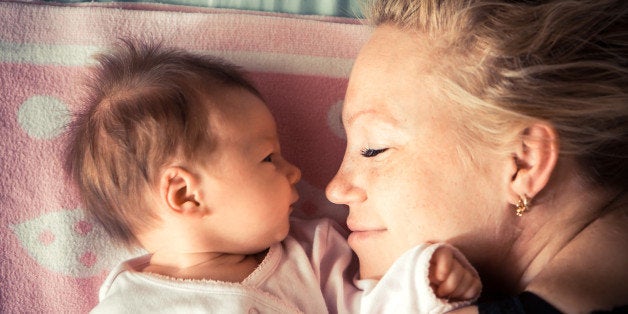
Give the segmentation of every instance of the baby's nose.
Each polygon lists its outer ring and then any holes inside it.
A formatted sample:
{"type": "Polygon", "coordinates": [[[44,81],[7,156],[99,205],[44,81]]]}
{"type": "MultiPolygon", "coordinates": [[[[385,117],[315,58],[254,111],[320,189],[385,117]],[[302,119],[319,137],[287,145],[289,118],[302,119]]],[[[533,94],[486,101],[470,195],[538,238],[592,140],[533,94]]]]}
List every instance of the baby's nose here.
{"type": "Polygon", "coordinates": [[[288,178],[291,184],[295,184],[299,182],[301,178],[302,174],[300,168],[288,162],[287,163],[287,169],[288,167],[287,174],[288,178]]]}

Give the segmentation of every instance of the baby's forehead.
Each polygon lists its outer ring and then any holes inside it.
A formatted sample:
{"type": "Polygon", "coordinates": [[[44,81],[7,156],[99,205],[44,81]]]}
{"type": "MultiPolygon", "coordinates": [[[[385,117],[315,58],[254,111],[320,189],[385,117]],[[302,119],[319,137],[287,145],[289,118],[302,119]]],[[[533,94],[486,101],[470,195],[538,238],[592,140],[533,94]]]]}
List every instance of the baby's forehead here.
{"type": "Polygon", "coordinates": [[[240,86],[218,85],[213,85],[211,86],[205,86],[197,90],[198,94],[198,97],[208,110],[219,112],[223,114],[237,114],[244,110],[253,103],[260,103],[265,106],[264,101],[260,99],[257,95],[245,88],[240,86]]]}
{"type": "Polygon", "coordinates": [[[267,106],[260,98],[244,89],[231,89],[207,96],[203,101],[205,106],[207,106],[207,114],[208,130],[218,138],[231,139],[250,140],[260,138],[276,137],[277,129],[275,120],[267,106]]]}
{"type": "Polygon", "coordinates": [[[210,114],[209,123],[209,136],[211,139],[207,143],[210,149],[207,161],[214,165],[218,165],[227,160],[236,161],[241,161],[248,160],[252,157],[259,157],[264,154],[269,154],[277,147],[279,139],[274,124],[272,126],[262,120],[256,120],[246,119],[247,114],[242,111],[240,116],[235,112],[214,111],[214,115],[210,114]],[[242,115],[246,118],[241,119],[242,115]]]}

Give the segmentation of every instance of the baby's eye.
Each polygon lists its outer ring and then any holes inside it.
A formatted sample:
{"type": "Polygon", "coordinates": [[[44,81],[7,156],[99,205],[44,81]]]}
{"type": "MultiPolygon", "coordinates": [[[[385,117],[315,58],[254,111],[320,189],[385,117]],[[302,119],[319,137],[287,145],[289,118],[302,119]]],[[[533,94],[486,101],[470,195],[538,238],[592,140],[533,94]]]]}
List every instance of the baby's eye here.
{"type": "Polygon", "coordinates": [[[361,155],[368,158],[377,156],[379,154],[384,152],[388,150],[388,148],[378,149],[374,149],[366,148],[361,150],[361,155]]]}
{"type": "Polygon", "coordinates": [[[273,157],[273,154],[269,154],[269,155],[265,157],[262,161],[263,162],[272,162],[273,160],[272,155],[273,157]]]}

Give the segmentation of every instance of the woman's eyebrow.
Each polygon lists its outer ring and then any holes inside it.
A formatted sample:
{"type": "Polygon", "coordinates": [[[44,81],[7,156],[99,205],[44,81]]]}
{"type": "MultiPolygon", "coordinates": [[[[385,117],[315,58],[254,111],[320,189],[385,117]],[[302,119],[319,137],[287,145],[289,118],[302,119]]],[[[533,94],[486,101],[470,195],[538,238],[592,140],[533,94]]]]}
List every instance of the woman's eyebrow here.
{"type": "Polygon", "coordinates": [[[355,122],[359,118],[367,116],[374,116],[378,120],[384,123],[389,124],[394,126],[397,125],[399,121],[393,117],[387,114],[376,109],[370,109],[366,110],[358,111],[347,118],[346,126],[355,122]]]}

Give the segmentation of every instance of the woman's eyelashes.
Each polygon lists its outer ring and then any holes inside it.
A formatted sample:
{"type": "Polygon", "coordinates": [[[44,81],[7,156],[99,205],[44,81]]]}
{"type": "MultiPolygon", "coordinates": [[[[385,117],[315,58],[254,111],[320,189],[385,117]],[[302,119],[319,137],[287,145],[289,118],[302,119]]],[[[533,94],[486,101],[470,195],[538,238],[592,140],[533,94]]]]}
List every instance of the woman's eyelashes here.
{"type": "Polygon", "coordinates": [[[361,150],[361,156],[369,158],[374,157],[388,150],[388,148],[377,149],[365,148],[361,150]]]}

